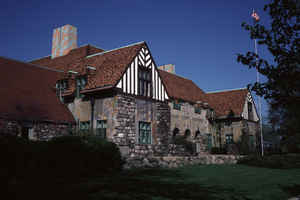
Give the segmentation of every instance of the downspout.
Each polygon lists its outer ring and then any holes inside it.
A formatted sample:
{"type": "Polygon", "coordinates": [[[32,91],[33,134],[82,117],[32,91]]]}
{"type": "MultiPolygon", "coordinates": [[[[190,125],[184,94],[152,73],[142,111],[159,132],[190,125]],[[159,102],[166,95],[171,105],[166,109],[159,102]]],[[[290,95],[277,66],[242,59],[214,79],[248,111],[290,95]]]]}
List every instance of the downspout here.
{"type": "Polygon", "coordinates": [[[91,132],[94,136],[94,107],[95,101],[94,97],[92,97],[90,98],[91,106],[91,132]]]}

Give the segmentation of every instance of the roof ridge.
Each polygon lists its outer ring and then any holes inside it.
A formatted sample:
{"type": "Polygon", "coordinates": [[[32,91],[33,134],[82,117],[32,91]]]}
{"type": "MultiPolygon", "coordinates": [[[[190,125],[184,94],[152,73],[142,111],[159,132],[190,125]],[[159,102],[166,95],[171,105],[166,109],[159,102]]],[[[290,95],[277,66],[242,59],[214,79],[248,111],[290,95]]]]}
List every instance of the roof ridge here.
{"type": "MultiPolygon", "coordinates": [[[[104,50],[104,49],[94,46],[96,45],[92,45],[88,43],[86,44],[84,44],[75,48],[71,50],[70,51],[74,50],[74,49],[78,49],[86,46],[90,46],[100,49],[104,50]]],[[[27,61],[25,62],[30,62],[40,60],[44,58],[51,57],[51,54],[50,54],[46,56],[44,56],[37,58],[27,61]]],[[[66,55],[68,55],[67,53],[66,55]]],[[[60,55],[59,57],[61,57],[60,55]]]]}
{"type": "Polygon", "coordinates": [[[16,62],[17,62],[28,65],[39,68],[51,71],[60,72],[64,72],[61,70],[59,70],[47,67],[34,64],[18,60],[10,58],[4,57],[5,56],[0,56],[0,58],[2,58],[16,62]]]}
{"type": "Polygon", "coordinates": [[[88,44],[85,46],[90,46],[95,48],[100,49],[104,51],[105,51],[105,50],[99,47],[92,44],[88,44]]]}
{"type": "Polygon", "coordinates": [[[140,44],[145,43],[145,41],[140,41],[142,42],[139,42],[128,45],[120,47],[106,51],[101,52],[97,53],[87,56],[85,57],[88,58],[104,54],[110,52],[121,49],[129,47],[140,44]]]}
{"type": "Polygon", "coordinates": [[[192,80],[177,74],[171,73],[164,70],[158,68],[159,71],[162,71],[170,74],[178,77],[181,78],[194,82],[192,80]]]}
{"type": "Polygon", "coordinates": [[[242,90],[247,89],[247,87],[243,87],[245,88],[240,88],[228,89],[220,90],[205,92],[208,94],[214,93],[227,92],[231,91],[242,90]]]}

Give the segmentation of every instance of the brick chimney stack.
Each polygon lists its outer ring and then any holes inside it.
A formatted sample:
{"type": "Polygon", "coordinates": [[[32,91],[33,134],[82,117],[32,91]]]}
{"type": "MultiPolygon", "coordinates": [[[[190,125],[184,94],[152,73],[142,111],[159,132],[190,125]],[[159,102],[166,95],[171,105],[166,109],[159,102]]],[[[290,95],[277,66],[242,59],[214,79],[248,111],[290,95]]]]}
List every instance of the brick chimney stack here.
{"type": "Polygon", "coordinates": [[[164,65],[157,67],[161,70],[163,70],[167,72],[175,74],[175,65],[171,64],[167,64],[165,65],[164,65]]]}
{"type": "Polygon", "coordinates": [[[52,49],[51,58],[55,58],[61,56],[63,56],[69,53],[72,49],[77,48],[77,28],[71,25],[64,25],[64,26],[57,28],[53,30],[52,47],[52,49]]]}

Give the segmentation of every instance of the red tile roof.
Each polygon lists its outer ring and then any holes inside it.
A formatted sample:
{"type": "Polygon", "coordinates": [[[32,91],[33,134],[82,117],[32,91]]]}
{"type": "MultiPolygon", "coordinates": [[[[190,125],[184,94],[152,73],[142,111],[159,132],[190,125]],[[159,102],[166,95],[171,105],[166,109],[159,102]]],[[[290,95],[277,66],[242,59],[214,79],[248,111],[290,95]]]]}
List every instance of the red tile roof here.
{"type": "Polygon", "coordinates": [[[97,78],[89,79],[86,89],[91,89],[99,87],[102,87],[110,85],[116,85],[129,65],[131,63],[143,46],[147,44],[143,42],[136,44],[124,47],[118,49],[105,52],[99,54],[91,57],[88,57],[85,61],[81,63],[81,69],[87,66],[91,66],[96,68],[95,74],[93,76],[97,78]]]}
{"type": "MultiPolygon", "coordinates": [[[[31,63],[62,70],[66,72],[70,70],[78,72],[80,73],[78,75],[88,75],[88,82],[85,88],[82,92],[91,92],[114,87],[122,76],[128,66],[143,46],[147,46],[145,42],[141,42],[109,51],[96,48],[89,45],[74,49],[67,55],[51,59],[51,56],[33,61],[31,63]],[[96,68],[96,71],[87,69],[86,66],[91,66],[96,68]]],[[[232,109],[236,116],[242,113],[244,102],[248,91],[245,89],[211,93],[206,94],[192,81],[174,74],[159,70],[159,73],[165,86],[169,97],[175,99],[179,99],[190,102],[195,103],[198,101],[208,102],[209,106],[210,107],[214,108],[218,116],[228,115],[232,109]]],[[[70,88],[64,95],[74,94],[75,88],[75,80],[70,83],[69,82],[70,88]]],[[[63,79],[62,75],[59,79],[63,79]]],[[[66,79],[66,74],[64,76],[66,79]]]]}
{"type": "Polygon", "coordinates": [[[68,54],[63,56],[57,57],[53,59],[49,56],[34,60],[30,62],[30,63],[42,66],[52,67],[50,68],[57,69],[67,71],[73,68],[73,65],[79,62],[85,58],[85,57],[96,53],[102,52],[105,50],[90,45],[86,45],[75,49],[72,49],[68,54]]]}
{"type": "Polygon", "coordinates": [[[0,117],[8,119],[18,120],[47,121],[57,123],[69,123],[67,122],[75,123],[73,116],[66,106],[61,103],[57,97],[53,87],[61,72],[44,68],[30,64],[1,57],[0,58],[0,72],[1,76],[0,81],[0,92],[1,96],[0,113],[0,117]]]}
{"type": "Polygon", "coordinates": [[[247,97],[248,91],[249,90],[245,88],[243,89],[239,89],[231,90],[216,92],[206,93],[209,105],[213,108],[216,113],[216,115],[220,117],[229,115],[231,111],[232,110],[234,114],[239,116],[242,114],[245,102],[247,97]]]}
{"type": "Polygon", "coordinates": [[[159,69],[159,73],[162,78],[163,82],[170,97],[174,99],[179,99],[190,102],[195,103],[198,101],[206,102],[206,97],[204,92],[192,81],[188,79],[179,76],[159,69]]]}
{"type": "MultiPolygon", "coordinates": [[[[60,69],[66,72],[70,70],[76,71],[80,73],[78,75],[88,75],[88,82],[84,90],[91,90],[91,89],[104,87],[116,85],[118,80],[121,78],[127,67],[133,60],[143,46],[147,46],[145,42],[141,42],[132,45],[108,51],[99,50],[94,50],[94,54],[86,54],[84,49],[88,47],[81,47],[81,50],[77,49],[73,49],[68,55],[59,57],[52,59],[49,57],[33,61],[31,63],[37,64],[54,68],[55,69],[60,69]],[[87,69],[87,66],[91,66],[96,68],[96,71],[87,69]]],[[[70,88],[74,93],[75,85],[71,83],[70,88]]]]}

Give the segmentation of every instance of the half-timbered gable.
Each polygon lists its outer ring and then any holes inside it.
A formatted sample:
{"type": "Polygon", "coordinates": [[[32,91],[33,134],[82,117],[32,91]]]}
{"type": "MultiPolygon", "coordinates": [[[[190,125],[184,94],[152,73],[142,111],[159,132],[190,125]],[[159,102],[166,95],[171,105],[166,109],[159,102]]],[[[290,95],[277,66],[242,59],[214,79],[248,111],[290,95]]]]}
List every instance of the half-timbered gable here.
{"type": "Polygon", "coordinates": [[[140,96],[147,97],[155,100],[164,101],[169,99],[165,86],[161,78],[156,65],[146,44],[139,50],[139,51],[127,68],[123,75],[118,82],[116,87],[121,89],[125,93],[140,96]]]}
{"type": "Polygon", "coordinates": [[[245,119],[252,121],[257,121],[255,122],[259,121],[259,117],[257,113],[256,107],[254,101],[250,92],[247,93],[247,98],[246,96],[244,106],[243,108],[242,117],[245,119]]]}

